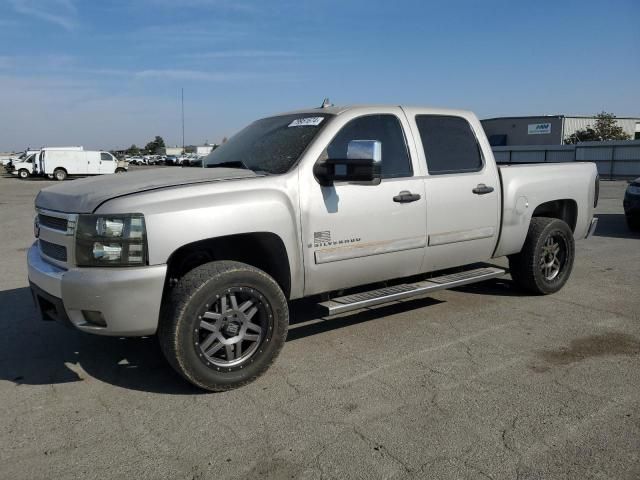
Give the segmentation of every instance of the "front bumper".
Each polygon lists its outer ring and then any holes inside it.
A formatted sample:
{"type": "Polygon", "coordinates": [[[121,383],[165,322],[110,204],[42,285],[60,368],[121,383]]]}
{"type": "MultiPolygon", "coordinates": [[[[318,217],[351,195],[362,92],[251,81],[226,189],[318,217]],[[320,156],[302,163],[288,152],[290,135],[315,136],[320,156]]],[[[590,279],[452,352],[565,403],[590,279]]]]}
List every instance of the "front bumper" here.
{"type": "Polygon", "coordinates": [[[45,319],[52,319],[71,324],[80,330],[94,334],[118,336],[141,336],[154,334],[157,328],[166,273],[166,265],[129,268],[76,268],[65,270],[46,262],[41,258],[36,241],[29,250],[27,259],[29,280],[37,304],[45,319]],[[99,325],[93,321],[97,317],[107,325],[99,325]]]}

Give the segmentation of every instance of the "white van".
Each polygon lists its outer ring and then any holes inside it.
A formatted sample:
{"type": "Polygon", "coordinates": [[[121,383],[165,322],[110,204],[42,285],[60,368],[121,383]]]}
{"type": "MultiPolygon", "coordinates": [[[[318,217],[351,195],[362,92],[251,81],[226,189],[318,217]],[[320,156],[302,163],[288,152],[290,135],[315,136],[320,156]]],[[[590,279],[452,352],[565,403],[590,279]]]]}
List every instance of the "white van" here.
{"type": "Polygon", "coordinates": [[[65,179],[70,175],[93,175],[119,173],[126,171],[127,167],[126,163],[118,161],[111,153],[102,151],[70,150],[61,150],[44,148],[40,154],[39,161],[39,172],[50,177],[60,181],[65,179]]]}
{"type": "MultiPolygon", "coordinates": [[[[12,157],[7,161],[2,161],[6,171],[17,175],[24,179],[31,175],[37,174],[39,166],[39,155],[42,149],[32,150],[33,149],[28,149],[18,155],[12,157]],[[33,153],[37,156],[32,160],[29,159],[33,153]],[[19,173],[21,169],[23,173],[19,173]]],[[[51,150],[83,150],[83,146],[70,146],[68,147],[45,147],[51,150]]]]}
{"type": "Polygon", "coordinates": [[[27,154],[26,158],[22,158],[18,160],[14,160],[13,165],[12,163],[13,168],[11,171],[12,174],[17,175],[20,179],[25,179],[35,174],[37,166],[39,151],[34,151],[27,154]]]}

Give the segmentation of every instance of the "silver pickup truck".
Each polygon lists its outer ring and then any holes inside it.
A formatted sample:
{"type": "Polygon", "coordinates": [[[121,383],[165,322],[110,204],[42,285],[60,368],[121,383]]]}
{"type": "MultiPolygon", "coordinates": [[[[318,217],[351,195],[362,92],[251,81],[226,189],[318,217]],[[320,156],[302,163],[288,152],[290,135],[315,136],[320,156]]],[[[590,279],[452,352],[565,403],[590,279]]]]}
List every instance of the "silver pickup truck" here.
{"type": "Polygon", "coordinates": [[[157,335],[169,363],[192,384],[215,392],[247,384],[265,371],[284,345],[289,322],[288,301],[315,295],[324,314],[329,316],[505,275],[505,270],[482,262],[507,255],[511,277],[517,285],[536,295],[556,292],[567,282],[574,260],[574,240],[587,238],[594,229],[599,186],[596,168],[591,163],[497,166],[478,118],[468,111],[391,106],[326,107],[272,116],[253,122],[206,158],[202,168],[156,169],[71,182],[43,189],[36,198],[35,242],[28,252],[28,273],[35,300],[44,318],[59,320],[87,333],[123,336],[157,335]]]}

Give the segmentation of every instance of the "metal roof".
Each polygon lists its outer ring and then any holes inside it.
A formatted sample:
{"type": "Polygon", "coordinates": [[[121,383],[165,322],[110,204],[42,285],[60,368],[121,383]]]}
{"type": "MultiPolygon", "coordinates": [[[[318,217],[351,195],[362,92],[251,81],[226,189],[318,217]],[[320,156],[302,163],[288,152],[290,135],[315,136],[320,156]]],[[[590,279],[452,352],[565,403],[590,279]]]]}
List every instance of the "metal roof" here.
{"type": "MultiPolygon", "coordinates": [[[[500,120],[521,119],[544,118],[578,118],[593,119],[597,118],[597,115],[574,115],[552,114],[548,115],[544,114],[542,115],[513,116],[506,116],[486,118],[480,121],[500,120]]],[[[621,120],[639,120],[640,122],[640,117],[620,117],[616,116],[615,118],[621,120]]]]}

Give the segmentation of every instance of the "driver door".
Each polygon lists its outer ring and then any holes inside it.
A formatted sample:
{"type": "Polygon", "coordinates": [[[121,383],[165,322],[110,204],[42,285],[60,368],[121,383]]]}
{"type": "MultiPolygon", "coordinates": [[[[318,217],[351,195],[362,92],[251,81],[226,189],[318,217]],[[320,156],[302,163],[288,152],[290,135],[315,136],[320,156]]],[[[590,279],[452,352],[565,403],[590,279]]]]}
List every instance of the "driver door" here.
{"type": "Polygon", "coordinates": [[[321,186],[309,168],[300,170],[300,199],[306,295],[417,274],[421,266],[426,244],[426,207],[423,182],[414,163],[415,151],[406,140],[405,132],[408,128],[404,114],[399,108],[389,108],[387,113],[377,108],[374,114],[342,119],[342,115],[331,125],[337,131],[317,160],[347,158],[347,145],[354,140],[375,140],[381,142],[381,182],[376,185],[348,182],[336,182],[329,186],[321,186]]]}

